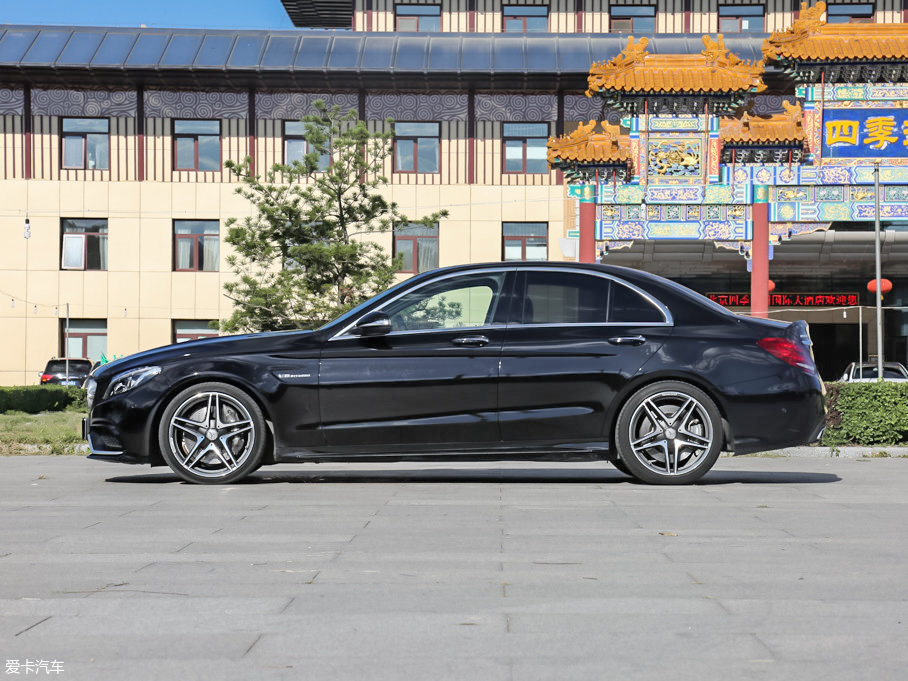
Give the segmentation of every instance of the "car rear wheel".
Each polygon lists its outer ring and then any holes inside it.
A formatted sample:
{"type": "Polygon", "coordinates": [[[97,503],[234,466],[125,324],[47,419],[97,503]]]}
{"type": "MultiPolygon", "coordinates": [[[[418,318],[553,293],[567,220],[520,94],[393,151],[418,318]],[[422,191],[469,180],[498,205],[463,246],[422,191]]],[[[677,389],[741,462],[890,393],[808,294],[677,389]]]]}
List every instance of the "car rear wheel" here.
{"type": "Polygon", "coordinates": [[[723,436],[720,414],[714,402],[700,389],[681,381],[663,381],[646,386],[632,396],[623,406],[616,421],[616,438],[620,460],[632,475],[642,481],[653,484],[687,484],[698,479],[711,469],[720,454],[723,436]]]}
{"type": "Polygon", "coordinates": [[[205,484],[235,483],[261,466],[266,440],[265,421],[260,408],[246,393],[228,384],[211,382],[194,385],[182,391],[173,398],[163,413],[158,431],[159,443],[164,458],[173,471],[186,481],[205,484]]]}

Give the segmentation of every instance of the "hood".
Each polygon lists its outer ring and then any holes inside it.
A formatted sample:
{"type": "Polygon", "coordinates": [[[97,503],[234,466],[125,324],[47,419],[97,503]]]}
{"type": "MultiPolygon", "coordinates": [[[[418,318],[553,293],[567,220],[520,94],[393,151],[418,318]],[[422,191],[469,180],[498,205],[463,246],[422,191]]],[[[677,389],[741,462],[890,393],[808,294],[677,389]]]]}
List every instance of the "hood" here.
{"type": "Polygon", "coordinates": [[[291,337],[302,338],[313,335],[313,331],[305,330],[291,330],[206,338],[163,346],[140,352],[120,358],[99,367],[91,375],[99,379],[138,367],[163,363],[177,359],[185,359],[193,357],[209,357],[213,355],[232,355],[247,352],[268,352],[273,340],[275,346],[281,345],[291,337]]]}

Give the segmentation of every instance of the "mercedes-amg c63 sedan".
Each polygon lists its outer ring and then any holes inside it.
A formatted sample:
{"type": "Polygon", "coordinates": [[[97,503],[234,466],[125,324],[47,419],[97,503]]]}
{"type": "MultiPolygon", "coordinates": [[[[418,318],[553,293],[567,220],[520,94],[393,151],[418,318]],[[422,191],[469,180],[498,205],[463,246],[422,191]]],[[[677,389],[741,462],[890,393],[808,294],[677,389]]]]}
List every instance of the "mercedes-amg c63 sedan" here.
{"type": "Polygon", "coordinates": [[[723,449],[743,453],[815,442],[824,427],[823,387],[814,363],[806,324],[773,322],[736,316],[702,296],[661,277],[621,267],[567,263],[512,262],[452,267],[413,276],[316,331],[289,331],[198,340],[139,353],[98,368],[87,381],[89,412],[84,428],[93,459],[169,466],[183,479],[201,484],[239,481],[263,465],[294,462],[472,459],[604,459],[644,483],[687,484],[706,474],[723,449]]]}

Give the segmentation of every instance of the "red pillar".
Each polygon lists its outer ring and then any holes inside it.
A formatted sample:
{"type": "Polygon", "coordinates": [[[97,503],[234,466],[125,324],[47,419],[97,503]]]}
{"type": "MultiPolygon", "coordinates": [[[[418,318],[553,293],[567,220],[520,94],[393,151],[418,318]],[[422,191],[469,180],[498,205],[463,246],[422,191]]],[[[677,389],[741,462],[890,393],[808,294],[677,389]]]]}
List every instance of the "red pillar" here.
{"type": "Polygon", "coordinates": [[[751,274],[751,315],[755,317],[768,318],[769,296],[768,284],[769,280],[769,236],[768,203],[762,202],[752,204],[753,238],[751,256],[752,269],[751,274]]]}
{"type": "Polygon", "coordinates": [[[579,205],[580,215],[579,244],[579,261],[587,263],[596,263],[595,225],[596,215],[596,202],[581,200],[579,205]]]}

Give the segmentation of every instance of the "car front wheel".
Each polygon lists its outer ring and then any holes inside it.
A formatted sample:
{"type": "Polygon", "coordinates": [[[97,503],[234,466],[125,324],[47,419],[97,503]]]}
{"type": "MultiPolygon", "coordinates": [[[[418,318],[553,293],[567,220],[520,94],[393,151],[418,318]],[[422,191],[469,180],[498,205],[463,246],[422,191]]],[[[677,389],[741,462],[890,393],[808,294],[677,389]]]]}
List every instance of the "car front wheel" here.
{"type": "Polygon", "coordinates": [[[653,484],[684,484],[693,482],[710,470],[719,456],[723,440],[720,414],[714,402],[700,389],[681,381],[663,381],[643,387],[625,403],[618,415],[615,432],[620,460],[632,475],[642,481],[653,484]]]}
{"type": "Polygon", "coordinates": [[[212,484],[236,482],[257,469],[261,464],[267,438],[265,422],[261,409],[246,393],[228,384],[211,382],[194,385],[177,394],[168,405],[163,413],[158,431],[159,443],[164,459],[174,472],[185,480],[193,483],[212,484]]]}

